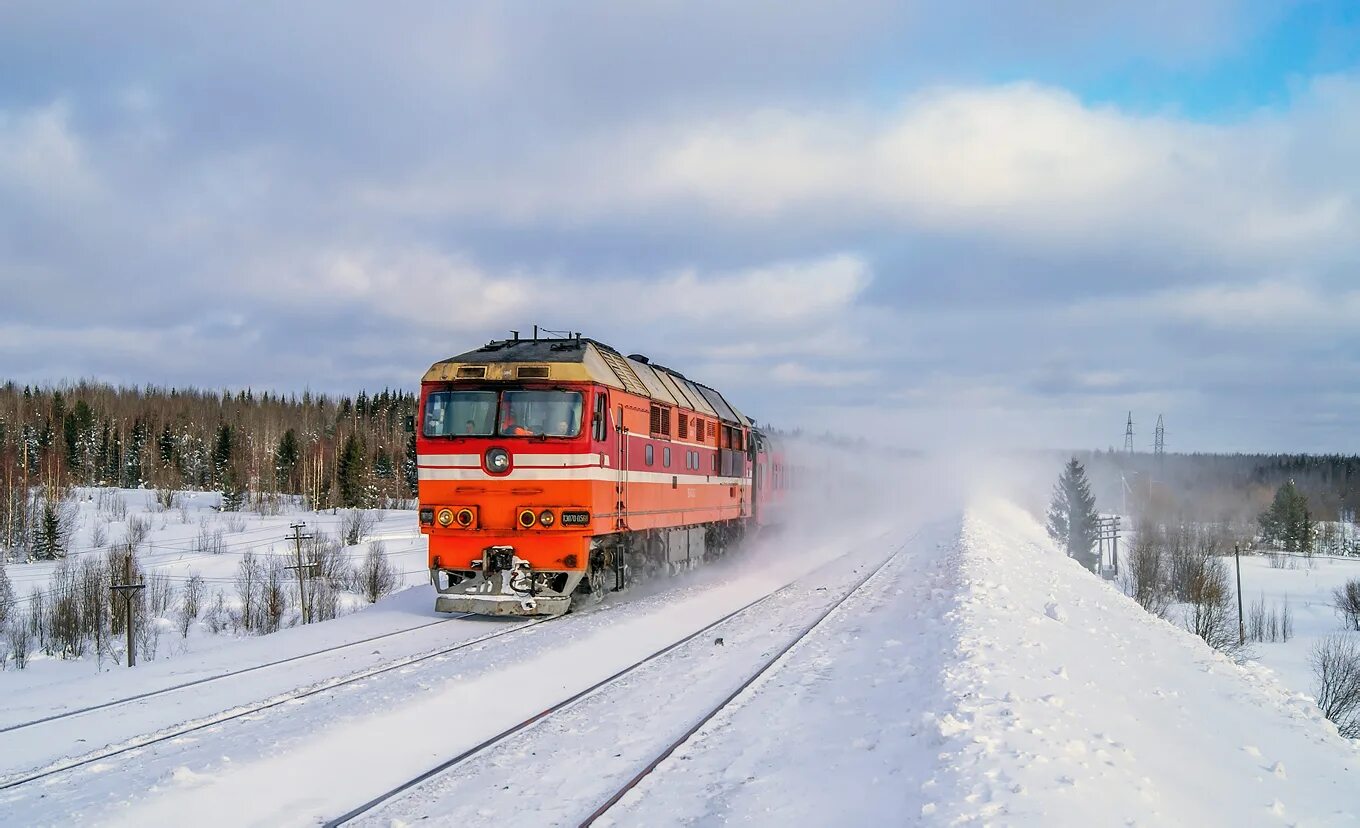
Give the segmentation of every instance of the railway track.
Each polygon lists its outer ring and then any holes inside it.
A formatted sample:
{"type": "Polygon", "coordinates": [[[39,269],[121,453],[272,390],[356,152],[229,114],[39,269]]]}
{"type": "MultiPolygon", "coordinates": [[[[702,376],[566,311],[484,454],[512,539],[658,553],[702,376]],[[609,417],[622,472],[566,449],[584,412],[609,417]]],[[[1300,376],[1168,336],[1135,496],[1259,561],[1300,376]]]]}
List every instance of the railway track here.
{"type": "MultiPolygon", "coordinates": [[[[719,630],[723,625],[777,598],[800,583],[800,578],[772,592],[745,604],[709,624],[615,672],[611,675],[531,716],[347,812],[324,823],[329,828],[346,825],[400,798],[422,785],[505,743],[517,734],[543,722],[607,688],[701,637],[719,630]]],[[[911,541],[902,544],[835,600],[768,658],[732,692],[709,710],[690,728],[651,759],[642,770],[622,784],[581,824],[589,825],[605,813],[712,719],[730,706],[754,683],[767,673],[900,555],[911,541]]]]}
{"type": "Polygon", "coordinates": [[[818,616],[785,646],[777,651],[731,693],[712,708],[684,733],[658,753],[638,772],[616,790],[614,794],[592,812],[581,824],[581,828],[586,828],[608,813],[613,807],[671,756],[675,751],[688,742],[706,725],[722,712],[732,708],[749,688],[783,661],[797,647],[819,628],[848,601],[858,593],[898,557],[905,545],[896,550],[848,591],[818,616]]]}
{"type": "MultiPolygon", "coordinates": [[[[185,723],[111,747],[49,765],[38,770],[0,779],[0,791],[6,791],[124,754],[247,717],[303,699],[326,693],[387,673],[441,657],[535,627],[550,619],[544,618],[519,624],[433,651],[397,660],[226,711],[220,714],[185,723]]],[[[207,678],[169,688],[10,727],[9,731],[56,721],[163,694],[201,685],[206,682],[238,676],[246,672],[287,664],[305,658],[449,622],[465,616],[458,616],[370,638],[240,671],[207,678]]]]}

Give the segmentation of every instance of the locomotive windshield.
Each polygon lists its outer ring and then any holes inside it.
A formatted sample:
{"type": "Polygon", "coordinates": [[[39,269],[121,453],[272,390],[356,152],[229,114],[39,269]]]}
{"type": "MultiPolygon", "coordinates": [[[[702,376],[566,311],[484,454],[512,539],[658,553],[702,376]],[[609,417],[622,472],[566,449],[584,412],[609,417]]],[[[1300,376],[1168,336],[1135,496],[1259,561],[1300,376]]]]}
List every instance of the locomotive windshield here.
{"type": "Polygon", "coordinates": [[[530,436],[575,437],[580,434],[582,416],[583,398],[579,392],[563,391],[506,391],[503,395],[500,418],[499,433],[503,436],[530,436]]]}
{"type": "Polygon", "coordinates": [[[439,438],[514,436],[578,437],[581,431],[583,400],[582,393],[567,391],[439,391],[430,393],[426,401],[423,420],[424,437],[439,438]]]}
{"type": "Polygon", "coordinates": [[[423,420],[423,432],[426,437],[489,436],[494,435],[498,394],[493,391],[466,391],[462,392],[442,391],[430,394],[427,400],[423,420]]]}

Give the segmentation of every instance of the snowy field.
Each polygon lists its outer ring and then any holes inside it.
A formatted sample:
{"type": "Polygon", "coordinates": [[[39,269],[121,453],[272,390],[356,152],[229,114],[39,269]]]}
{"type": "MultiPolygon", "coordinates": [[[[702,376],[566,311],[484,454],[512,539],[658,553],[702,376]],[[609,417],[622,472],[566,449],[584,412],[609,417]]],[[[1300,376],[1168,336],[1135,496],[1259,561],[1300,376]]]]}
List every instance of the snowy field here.
{"type": "MultiPolygon", "coordinates": [[[[172,661],[219,648],[234,648],[246,635],[230,616],[241,608],[236,579],[247,552],[266,568],[273,559],[290,566],[295,560],[294,544],[286,539],[292,523],[306,523],[304,532],[342,546],[337,555],[350,567],[360,563],[373,543],[380,542],[397,574],[400,588],[427,582],[426,544],[417,527],[415,510],[368,510],[364,517],[371,525],[358,545],[340,545],[345,521],[355,519],[352,510],[318,513],[287,506],[276,517],[247,512],[221,513],[218,493],[178,492],[170,509],[157,504],[154,490],[77,489],[67,558],[68,566],[79,567],[85,559],[104,558],[113,547],[138,537],[137,559],[147,579],[161,578],[171,591],[167,611],[157,621],[156,642],[141,640],[139,661],[172,661]],[[176,617],[191,577],[203,580],[200,617],[189,623],[186,634],[176,617]],[[225,609],[215,633],[208,617],[220,593],[225,609]]],[[[64,684],[97,671],[111,676],[124,669],[122,638],[109,642],[110,652],[96,652],[92,645],[79,659],[45,654],[34,645],[25,670],[16,670],[12,658],[0,675],[0,687],[11,699],[28,697],[27,690],[64,684]]],[[[55,561],[9,562],[5,570],[12,584],[17,612],[24,615],[35,606],[35,590],[50,598],[55,561]]],[[[281,621],[283,629],[299,624],[298,588],[289,572],[285,594],[290,604],[281,621]]],[[[341,615],[368,605],[357,592],[337,595],[341,615]]]]}
{"type": "MultiPolygon", "coordinates": [[[[313,825],[335,818],[492,739],[495,743],[358,816],[358,825],[469,824],[508,818],[535,825],[577,825],[678,739],[680,746],[603,815],[599,824],[956,825],[1353,825],[1360,821],[1360,745],[1340,739],[1265,646],[1256,648],[1264,664],[1234,664],[1176,626],[1155,618],[1057,551],[1032,516],[1001,500],[987,500],[839,527],[800,525],[760,539],[736,556],[682,577],[653,582],[587,610],[542,623],[434,616],[429,586],[415,586],[337,620],[189,651],[136,669],[96,674],[89,663],[36,693],[8,693],[0,717],[0,823],[181,825],[188,813],[202,825],[313,825]],[[32,722],[139,694],[153,695],[89,713],[32,722]],[[603,682],[561,711],[534,717],[603,682]],[[532,723],[502,740],[496,734],[532,718],[532,723]],[[683,735],[714,710],[719,711],[687,740],[683,735]],[[759,680],[736,692],[767,662],[759,680]]],[[[1268,579],[1292,598],[1299,642],[1315,627],[1303,595],[1318,594],[1341,573],[1264,569],[1243,574],[1248,598],[1268,579]]],[[[393,513],[380,525],[395,532],[410,519],[393,513]]],[[[287,516],[259,529],[286,529],[287,516]]]]}
{"type": "MultiPolygon", "coordinates": [[[[1254,555],[1241,558],[1242,594],[1245,612],[1250,615],[1253,604],[1263,604],[1267,611],[1288,607],[1293,621],[1293,635],[1288,642],[1252,642],[1249,647],[1252,657],[1277,672],[1281,681],[1298,692],[1315,693],[1315,678],[1309,655],[1317,642],[1330,636],[1345,633],[1346,629],[1334,607],[1333,591],[1349,580],[1360,579],[1360,559],[1290,557],[1285,559],[1284,568],[1272,568],[1266,555],[1254,555]]],[[[1232,572],[1233,561],[1231,557],[1225,560],[1232,572]]]]}

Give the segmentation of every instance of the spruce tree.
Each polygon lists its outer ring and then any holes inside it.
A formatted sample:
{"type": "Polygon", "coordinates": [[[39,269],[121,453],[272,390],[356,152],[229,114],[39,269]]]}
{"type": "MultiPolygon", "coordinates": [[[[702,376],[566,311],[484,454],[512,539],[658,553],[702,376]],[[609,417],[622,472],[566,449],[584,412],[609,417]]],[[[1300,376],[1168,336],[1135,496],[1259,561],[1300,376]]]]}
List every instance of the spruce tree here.
{"type": "Polygon", "coordinates": [[[212,454],[212,473],[214,481],[219,482],[232,461],[234,453],[234,442],[233,428],[228,424],[224,423],[219,427],[212,454]]]}
{"type": "Polygon", "coordinates": [[[240,511],[245,499],[245,490],[242,484],[237,466],[234,434],[231,425],[224,424],[220,427],[212,456],[214,473],[218,481],[222,497],[221,504],[221,511],[240,511]]]}
{"type": "Polygon", "coordinates": [[[413,497],[417,495],[418,489],[418,469],[415,433],[413,429],[407,436],[405,455],[402,460],[402,476],[405,483],[408,495],[413,497]]]}
{"type": "Polygon", "coordinates": [[[1064,546],[1068,555],[1093,572],[1097,570],[1099,564],[1098,555],[1092,551],[1098,536],[1098,517],[1093,496],[1083,466],[1073,457],[1065,467],[1055,487],[1048,514],[1048,532],[1055,541],[1064,546]]]}
{"type": "Polygon", "coordinates": [[[40,510],[34,546],[34,556],[40,559],[53,560],[66,556],[68,528],[59,504],[47,497],[40,510]]]}
{"type": "Polygon", "coordinates": [[[12,584],[6,572],[4,560],[0,556],[0,632],[4,629],[15,605],[12,584]]]}
{"type": "Polygon", "coordinates": [[[300,450],[295,429],[289,428],[281,439],[275,453],[275,468],[277,485],[279,489],[294,494],[297,487],[295,478],[297,466],[300,458],[300,450]]]}
{"type": "Polygon", "coordinates": [[[1316,533],[1316,525],[1313,520],[1306,496],[1298,489],[1292,479],[1278,488],[1271,505],[1258,519],[1264,541],[1292,553],[1311,554],[1316,533]]]}
{"type": "Polygon", "coordinates": [[[337,465],[337,474],[340,497],[340,506],[348,508],[366,508],[368,504],[368,468],[365,459],[365,450],[362,439],[352,431],[345,440],[337,465]]]}

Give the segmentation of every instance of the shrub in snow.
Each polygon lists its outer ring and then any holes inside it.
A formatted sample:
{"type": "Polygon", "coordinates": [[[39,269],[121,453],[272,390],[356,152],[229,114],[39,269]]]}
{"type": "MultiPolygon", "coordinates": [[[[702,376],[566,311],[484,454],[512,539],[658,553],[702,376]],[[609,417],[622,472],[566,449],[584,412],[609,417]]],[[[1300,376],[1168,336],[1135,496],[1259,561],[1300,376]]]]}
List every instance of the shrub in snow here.
{"type": "Polygon", "coordinates": [[[0,561],[0,629],[4,628],[11,614],[15,601],[12,585],[5,568],[3,561],[0,561]]]}
{"type": "Polygon", "coordinates": [[[1226,566],[1219,558],[1207,558],[1198,572],[1186,585],[1186,604],[1184,622],[1187,629],[1201,638],[1214,649],[1234,655],[1241,649],[1234,599],[1226,566]]]}
{"type": "Polygon", "coordinates": [[[158,653],[162,629],[160,619],[153,617],[148,613],[139,613],[135,619],[134,628],[134,643],[137,648],[139,660],[146,662],[154,661],[158,653]]]}
{"type": "Polygon", "coordinates": [[[33,641],[31,625],[28,620],[21,617],[17,619],[4,630],[5,637],[10,653],[17,669],[21,670],[26,667],[33,641]]]}
{"type": "Polygon", "coordinates": [[[97,508],[100,514],[107,516],[110,520],[121,521],[127,517],[128,511],[127,503],[117,489],[99,489],[96,499],[97,508]]]}
{"type": "Polygon", "coordinates": [[[288,612],[290,602],[287,578],[288,574],[281,559],[270,555],[262,587],[260,607],[261,613],[258,628],[262,633],[272,633],[280,629],[283,616],[288,612]]]}
{"type": "Polygon", "coordinates": [[[332,620],[339,615],[339,591],[325,578],[312,578],[307,581],[308,593],[308,606],[311,622],[332,620]]]}
{"type": "Polygon", "coordinates": [[[1311,659],[1315,677],[1317,703],[1324,716],[1335,724],[1343,737],[1360,739],[1360,643],[1346,636],[1332,636],[1317,643],[1312,650],[1311,659]]]}
{"type": "Polygon", "coordinates": [[[1124,591],[1148,612],[1163,618],[1171,605],[1171,596],[1167,585],[1168,575],[1167,560],[1153,526],[1145,522],[1138,530],[1129,554],[1122,584],[1124,591]]]}
{"type": "Polygon", "coordinates": [[[204,621],[210,631],[214,634],[219,634],[227,628],[231,622],[231,616],[225,605],[225,598],[221,592],[216,592],[214,601],[204,614],[204,621]]]}
{"type": "Polygon", "coordinates": [[[354,586],[356,580],[355,569],[349,564],[349,560],[339,539],[323,532],[318,532],[314,537],[304,542],[304,555],[311,568],[315,580],[324,581],[334,592],[358,588],[354,586]]]}
{"type": "Polygon", "coordinates": [[[199,575],[195,574],[189,578],[185,585],[182,606],[186,614],[192,619],[196,619],[200,611],[200,605],[204,587],[204,579],[199,575]]]}
{"type": "Polygon", "coordinates": [[[1335,590],[1333,594],[1335,607],[1345,620],[1348,626],[1355,631],[1360,631],[1360,579],[1352,579],[1335,590]]]}
{"type": "Polygon", "coordinates": [[[147,587],[144,593],[146,606],[150,614],[155,617],[163,617],[169,614],[170,607],[174,600],[176,590],[167,576],[162,573],[152,573],[146,580],[147,587]]]}
{"type": "Polygon", "coordinates": [[[240,606],[240,626],[247,632],[254,631],[258,607],[263,586],[264,575],[262,566],[252,551],[247,551],[240,561],[235,579],[235,585],[240,606]]]}
{"type": "Polygon", "coordinates": [[[194,543],[194,551],[201,554],[221,554],[223,550],[223,533],[221,529],[211,529],[205,523],[200,525],[199,533],[194,543]]]}
{"type": "Polygon", "coordinates": [[[351,546],[361,543],[368,535],[376,524],[376,516],[372,512],[360,509],[347,512],[342,520],[342,535],[346,545],[351,546]]]}
{"type": "Polygon", "coordinates": [[[159,511],[167,511],[181,505],[181,497],[173,488],[155,488],[155,497],[154,501],[159,511]]]}
{"type": "Polygon", "coordinates": [[[151,528],[151,523],[149,518],[134,515],[128,518],[125,543],[134,548],[141,545],[147,537],[151,528]]]}
{"type": "Polygon", "coordinates": [[[360,569],[359,582],[360,591],[369,602],[373,603],[390,593],[396,588],[398,575],[395,569],[387,558],[384,545],[379,541],[370,545],[360,569]]]}

